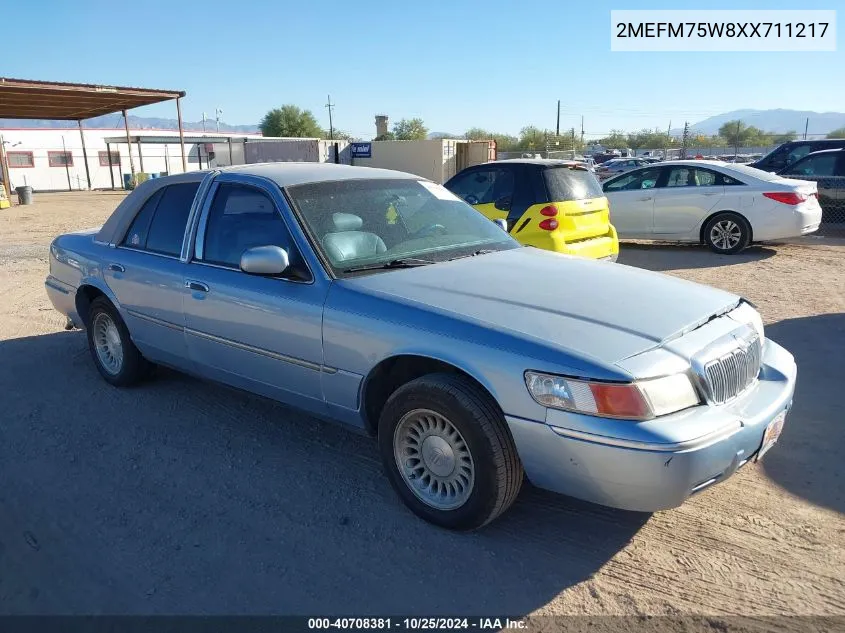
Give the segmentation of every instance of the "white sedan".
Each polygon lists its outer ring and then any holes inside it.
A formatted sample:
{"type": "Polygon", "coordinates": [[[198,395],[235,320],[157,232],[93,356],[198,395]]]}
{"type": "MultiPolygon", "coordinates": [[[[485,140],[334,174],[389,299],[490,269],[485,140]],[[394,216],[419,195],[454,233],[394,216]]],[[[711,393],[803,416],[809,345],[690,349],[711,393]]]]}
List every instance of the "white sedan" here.
{"type": "Polygon", "coordinates": [[[717,161],[694,160],[655,164],[617,175],[603,183],[603,189],[609,201],[611,220],[620,238],[703,242],[716,252],[724,254],[738,253],[753,241],[765,241],[803,235],[816,231],[821,221],[822,212],[818,200],[816,182],[789,179],[746,166],[717,161]]]}

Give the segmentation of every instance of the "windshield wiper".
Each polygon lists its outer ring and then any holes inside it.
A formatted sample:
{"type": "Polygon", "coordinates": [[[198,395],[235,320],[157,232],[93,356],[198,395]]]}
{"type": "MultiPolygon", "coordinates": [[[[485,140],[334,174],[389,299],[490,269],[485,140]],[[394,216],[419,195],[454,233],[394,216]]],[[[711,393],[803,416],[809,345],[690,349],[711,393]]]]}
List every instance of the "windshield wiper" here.
{"type": "Polygon", "coordinates": [[[496,250],[486,249],[481,249],[471,253],[451,258],[446,261],[452,261],[463,258],[470,257],[487,254],[497,252],[496,250]]]}
{"type": "Polygon", "coordinates": [[[341,271],[344,273],[348,273],[369,270],[408,268],[437,263],[430,260],[415,258],[402,258],[388,261],[351,267],[341,271]]]}

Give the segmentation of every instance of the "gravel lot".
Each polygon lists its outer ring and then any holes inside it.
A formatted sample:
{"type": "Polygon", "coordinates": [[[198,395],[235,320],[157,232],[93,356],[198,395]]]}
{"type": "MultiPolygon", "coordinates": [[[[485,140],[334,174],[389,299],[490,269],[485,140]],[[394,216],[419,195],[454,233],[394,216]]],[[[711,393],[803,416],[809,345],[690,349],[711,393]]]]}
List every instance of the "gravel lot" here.
{"type": "Polygon", "coordinates": [[[477,534],[453,534],[425,524],[406,511],[383,478],[374,442],[264,400],[169,372],[135,390],[117,390],[100,379],[90,361],[83,333],[64,331],[43,290],[49,240],[60,232],[99,225],[121,199],[121,193],[36,194],[36,204],[0,212],[0,613],[109,613],[496,614],[845,615],[845,470],[845,428],[840,404],[845,348],[845,244],[815,239],[752,248],[737,257],[720,257],[698,247],[624,244],[620,261],[740,292],[758,305],[767,323],[769,336],[794,352],[799,364],[798,393],[780,444],[759,464],[748,464],[728,482],[705,491],[678,509],[648,516],[605,509],[527,488],[507,516],[477,534]]]}

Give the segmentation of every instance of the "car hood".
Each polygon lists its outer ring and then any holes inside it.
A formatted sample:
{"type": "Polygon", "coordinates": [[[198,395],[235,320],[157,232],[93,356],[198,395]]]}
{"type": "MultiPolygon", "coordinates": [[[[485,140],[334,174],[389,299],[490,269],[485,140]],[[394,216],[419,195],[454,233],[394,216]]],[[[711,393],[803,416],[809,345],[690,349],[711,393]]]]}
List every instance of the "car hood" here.
{"type": "Polygon", "coordinates": [[[386,271],[341,281],[352,288],[444,313],[497,330],[531,338],[564,351],[611,364],[656,347],[693,329],[736,306],[741,298],[729,293],[666,275],[623,265],[568,256],[529,247],[525,247],[415,268],[386,271]]]}

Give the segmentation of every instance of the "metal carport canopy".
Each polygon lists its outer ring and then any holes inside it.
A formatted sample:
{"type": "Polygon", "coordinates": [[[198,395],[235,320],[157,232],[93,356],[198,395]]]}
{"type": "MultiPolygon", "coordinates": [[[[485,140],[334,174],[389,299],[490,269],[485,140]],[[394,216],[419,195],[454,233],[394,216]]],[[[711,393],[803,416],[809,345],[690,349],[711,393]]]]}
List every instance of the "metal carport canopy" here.
{"type": "MultiPolygon", "coordinates": [[[[29,80],[0,77],[0,118],[20,119],[77,120],[81,137],[87,173],[87,151],[85,147],[82,120],[112,113],[123,112],[127,140],[129,136],[128,119],[125,110],[176,99],[178,126],[182,155],[183,171],[187,171],[181,113],[180,99],[187,94],[183,91],[161,90],[144,88],[29,80]]],[[[135,170],[130,151],[130,168],[134,177],[135,170]]],[[[8,177],[5,173],[5,161],[3,161],[4,181],[8,182],[8,177]]],[[[90,188],[90,173],[87,181],[90,188]]],[[[0,154],[4,153],[0,144],[0,154]]]]}
{"type": "Polygon", "coordinates": [[[0,77],[0,118],[67,120],[82,120],[147,105],[182,98],[187,94],[183,91],[156,90],[140,88],[38,81],[7,78],[0,77]]]}

